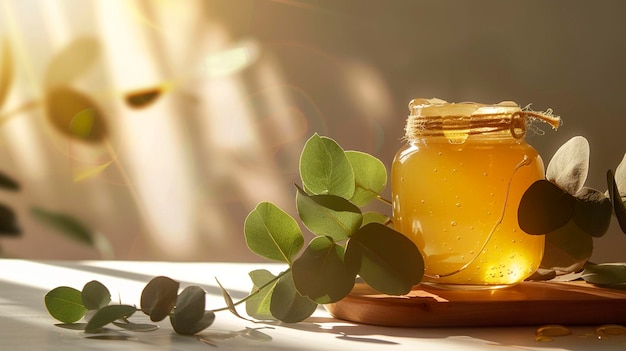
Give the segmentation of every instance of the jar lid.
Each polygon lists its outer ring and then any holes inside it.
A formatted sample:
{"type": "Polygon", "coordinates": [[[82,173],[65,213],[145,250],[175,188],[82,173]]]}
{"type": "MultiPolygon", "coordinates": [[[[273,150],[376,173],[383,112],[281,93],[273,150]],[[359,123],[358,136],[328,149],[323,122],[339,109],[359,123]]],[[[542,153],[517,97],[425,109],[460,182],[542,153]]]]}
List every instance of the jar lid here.
{"type": "Polygon", "coordinates": [[[532,111],[527,108],[522,108],[514,102],[506,101],[490,105],[473,102],[451,103],[437,98],[427,99],[420,98],[412,100],[409,104],[410,113],[406,124],[406,139],[411,140],[425,136],[446,136],[451,142],[458,141],[464,141],[469,135],[505,131],[509,131],[514,138],[521,138],[525,135],[528,125],[535,120],[540,120],[547,123],[556,129],[561,125],[561,119],[557,116],[553,115],[552,110],[541,112],[532,111]]]}

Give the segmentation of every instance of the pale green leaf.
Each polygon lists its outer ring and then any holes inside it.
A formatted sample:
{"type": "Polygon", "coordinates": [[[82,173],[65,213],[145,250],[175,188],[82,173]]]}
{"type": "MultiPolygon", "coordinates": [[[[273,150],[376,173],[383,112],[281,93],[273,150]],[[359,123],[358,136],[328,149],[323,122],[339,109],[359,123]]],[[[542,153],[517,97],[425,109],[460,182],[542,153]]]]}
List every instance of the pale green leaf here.
{"type": "Polygon", "coordinates": [[[87,310],[82,302],[81,293],[79,290],[69,287],[61,286],[49,291],[44,298],[45,306],[52,317],[64,323],[73,323],[83,318],[87,310]]]}
{"type": "Polygon", "coordinates": [[[154,324],[141,323],[127,322],[129,321],[124,322],[114,321],[112,323],[117,326],[126,330],[136,332],[148,332],[155,331],[159,329],[159,326],[154,324]]]}
{"type": "Polygon", "coordinates": [[[312,315],[318,305],[318,304],[303,296],[296,290],[291,272],[291,270],[280,277],[278,282],[275,287],[272,296],[270,309],[273,316],[279,320],[288,323],[296,323],[302,321],[312,315]]]}
{"type": "Polygon", "coordinates": [[[588,140],[580,135],[572,138],[565,143],[558,149],[549,163],[546,172],[546,179],[558,185],[568,193],[574,195],[582,189],[588,174],[589,164],[589,155],[590,153],[588,140]]]}
{"type": "Polygon", "coordinates": [[[346,151],[345,154],[353,169],[355,180],[355,191],[353,195],[349,200],[357,206],[364,206],[368,204],[378,196],[380,192],[384,189],[387,183],[387,171],[384,164],[380,160],[373,156],[366,153],[355,151],[346,151]]]}
{"type": "Polygon", "coordinates": [[[293,262],[292,271],[294,283],[299,293],[319,304],[324,304],[338,301],[347,295],[353,288],[355,281],[356,271],[350,271],[343,261],[344,248],[338,245],[328,236],[318,236],[311,241],[301,256],[293,262]]]}
{"type": "Polygon", "coordinates": [[[362,223],[363,217],[359,208],[344,198],[332,195],[315,195],[311,196],[305,193],[302,189],[298,188],[296,198],[298,214],[305,226],[312,232],[318,235],[327,235],[338,241],[345,240],[358,230],[362,223]]]}
{"type": "Polygon", "coordinates": [[[411,288],[422,280],[424,269],[424,261],[418,249],[412,241],[402,234],[388,227],[378,223],[370,223],[362,228],[349,239],[345,255],[345,263],[358,272],[361,278],[371,287],[383,293],[391,295],[402,295],[410,292],[411,288]]]}
{"type": "Polygon", "coordinates": [[[362,226],[365,226],[366,224],[373,223],[387,224],[390,220],[390,218],[386,215],[379,212],[376,212],[371,211],[363,213],[363,219],[362,226]]]}
{"type": "Polygon", "coordinates": [[[110,305],[102,308],[98,310],[94,316],[90,319],[85,328],[85,332],[92,333],[97,331],[104,326],[115,321],[119,319],[124,319],[130,317],[136,310],[135,306],[127,305],[110,305]]]}
{"type": "Polygon", "coordinates": [[[314,134],[306,143],[301,154],[299,167],[302,181],[304,188],[314,194],[326,194],[339,196],[348,199],[352,197],[355,191],[355,178],[352,167],[343,150],[334,140],[314,134]]]}
{"type": "Polygon", "coordinates": [[[94,280],[87,283],[83,288],[81,292],[82,300],[85,307],[89,310],[97,310],[108,305],[111,301],[111,295],[109,291],[103,284],[99,282],[94,280]]]}
{"type": "Polygon", "coordinates": [[[584,270],[582,274],[582,278],[589,283],[601,285],[610,285],[626,283],[626,264],[622,263],[594,264],[588,263],[584,266],[584,270]]]}
{"type": "Polygon", "coordinates": [[[142,311],[146,314],[150,316],[151,321],[155,322],[162,320],[168,316],[176,304],[180,283],[164,276],[157,276],[148,282],[142,291],[140,303],[142,311]]]}
{"type": "Polygon", "coordinates": [[[291,263],[304,244],[304,241],[301,230],[296,221],[290,216],[275,205],[268,202],[261,202],[247,217],[244,224],[244,232],[247,245],[251,251],[260,256],[268,259],[287,263],[291,263]]]}
{"type": "Polygon", "coordinates": [[[252,296],[246,301],[246,313],[253,318],[261,320],[267,320],[274,319],[270,310],[272,293],[277,281],[277,279],[272,285],[270,282],[277,278],[269,271],[262,269],[250,271],[249,275],[253,283],[253,287],[251,293],[252,296]],[[260,291],[256,291],[262,287],[263,287],[260,291]]]}

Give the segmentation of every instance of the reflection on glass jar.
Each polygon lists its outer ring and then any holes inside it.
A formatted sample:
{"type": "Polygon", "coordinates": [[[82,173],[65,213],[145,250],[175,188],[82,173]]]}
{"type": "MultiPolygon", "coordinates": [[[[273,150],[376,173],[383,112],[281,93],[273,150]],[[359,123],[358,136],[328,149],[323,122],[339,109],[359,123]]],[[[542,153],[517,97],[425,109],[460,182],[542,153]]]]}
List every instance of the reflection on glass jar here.
{"type": "Polygon", "coordinates": [[[406,129],[407,144],[398,151],[391,168],[394,227],[414,241],[424,256],[425,270],[424,282],[449,288],[497,287],[514,284],[527,278],[537,269],[543,255],[544,237],[528,235],[518,227],[517,210],[522,195],[533,182],[544,177],[544,165],[536,150],[524,141],[524,137],[528,120],[538,118],[550,123],[556,128],[560,121],[557,117],[525,111],[511,102],[489,105],[474,103],[450,103],[437,99],[415,99],[409,104],[410,112],[406,129]]]}

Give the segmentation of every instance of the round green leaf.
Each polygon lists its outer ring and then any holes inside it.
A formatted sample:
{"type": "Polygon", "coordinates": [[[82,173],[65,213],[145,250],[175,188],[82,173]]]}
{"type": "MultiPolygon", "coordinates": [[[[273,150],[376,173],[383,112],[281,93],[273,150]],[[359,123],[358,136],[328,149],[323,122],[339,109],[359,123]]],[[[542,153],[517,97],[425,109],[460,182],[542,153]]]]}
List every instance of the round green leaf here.
{"type": "Polygon", "coordinates": [[[609,285],[626,283],[626,265],[623,263],[595,264],[587,263],[582,274],[582,278],[589,283],[601,285],[609,285]]]}
{"type": "Polygon", "coordinates": [[[324,304],[338,301],[347,295],[353,288],[355,281],[356,271],[350,271],[343,261],[344,248],[338,245],[329,236],[320,236],[313,239],[300,257],[294,261],[292,268],[292,273],[295,286],[299,293],[319,304],[324,304]]]}
{"type": "Polygon", "coordinates": [[[272,293],[277,281],[277,280],[272,284],[267,285],[276,278],[273,274],[268,271],[260,268],[259,270],[251,271],[249,275],[253,283],[253,287],[251,293],[252,296],[246,301],[246,312],[250,317],[261,320],[269,320],[274,319],[271,313],[270,309],[272,293]],[[263,287],[260,291],[256,291],[262,287],[263,287]]]}
{"type": "Polygon", "coordinates": [[[108,305],[111,301],[111,295],[109,291],[103,284],[99,282],[94,280],[87,283],[83,288],[81,293],[83,305],[89,310],[97,310],[108,305]]]}
{"type": "Polygon", "coordinates": [[[603,236],[608,230],[610,224],[613,208],[610,199],[605,196],[602,192],[588,187],[584,187],[581,191],[575,195],[576,201],[573,216],[573,220],[583,231],[592,236],[597,237],[603,236]]]}
{"type": "Polygon", "coordinates": [[[390,218],[386,215],[378,212],[369,211],[371,212],[367,212],[363,213],[363,219],[362,226],[363,226],[370,223],[376,223],[385,224],[389,222],[390,222],[390,218]]]}
{"type": "Polygon", "coordinates": [[[345,262],[353,270],[357,270],[362,279],[371,287],[383,293],[393,295],[402,295],[410,292],[412,287],[420,282],[424,273],[424,261],[416,245],[404,235],[384,225],[377,223],[371,223],[364,226],[354,235],[349,240],[345,255],[345,262]]]}
{"type": "Polygon", "coordinates": [[[593,249],[593,238],[577,226],[574,221],[570,221],[564,226],[545,235],[545,247],[544,254],[540,267],[553,270],[560,272],[575,272],[581,269],[591,256],[593,249]]]}
{"type": "Polygon", "coordinates": [[[528,234],[537,235],[545,234],[553,231],[565,225],[573,216],[576,203],[576,199],[558,186],[547,180],[538,180],[530,186],[522,196],[518,209],[518,220],[521,229],[528,234]]]}
{"type": "Polygon", "coordinates": [[[327,235],[338,241],[345,240],[360,228],[363,218],[360,209],[346,199],[332,195],[315,195],[311,196],[305,193],[302,189],[298,188],[296,198],[298,214],[305,226],[312,232],[318,235],[327,235]]]}
{"type": "Polygon", "coordinates": [[[549,163],[546,172],[546,179],[558,185],[570,194],[574,195],[581,190],[588,175],[589,161],[589,155],[590,153],[588,140],[581,136],[577,136],[570,139],[558,149],[549,163]]]}
{"type": "Polygon", "coordinates": [[[305,189],[315,194],[327,194],[339,196],[348,199],[352,197],[355,191],[355,178],[352,167],[342,148],[332,139],[325,137],[320,137],[316,132],[306,143],[301,154],[299,167],[302,181],[305,189]]]}
{"type": "Polygon", "coordinates": [[[365,206],[378,196],[380,192],[384,189],[387,183],[387,171],[384,164],[380,160],[373,156],[366,153],[355,151],[346,151],[345,154],[353,169],[355,180],[355,191],[350,201],[358,206],[365,206]]]}
{"type": "Polygon", "coordinates": [[[130,317],[136,310],[135,306],[125,305],[110,305],[102,308],[98,310],[94,316],[90,319],[85,328],[85,332],[92,333],[97,331],[104,326],[115,321],[119,319],[124,319],[130,317]]]}
{"type": "Polygon", "coordinates": [[[204,318],[205,312],[205,306],[206,292],[201,288],[197,286],[189,286],[183,290],[177,299],[176,304],[172,314],[170,314],[170,321],[172,326],[177,333],[184,335],[193,335],[205,328],[204,325],[199,325],[200,321],[204,318]]]}
{"type": "Polygon", "coordinates": [[[317,307],[318,304],[303,296],[296,290],[291,272],[291,270],[280,277],[274,289],[271,299],[270,309],[273,316],[280,321],[288,323],[297,323],[311,316],[317,307]]]}
{"type": "Polygon", "coordinates": [[[251,251],[260,256],[268,259],[287,263],[291,263],[304,244],[304,239],[300,228],[294,219],[275,205],[268,202],[262,202],[246,217],[244,224],[244,232],[247,245],[251,251]]]}
{"type": "Polygon", "coordinates": [[[620,227],[623,232],[626,233],[626,203],[622,199],[612,171],[608,169],[607,174],[607,180],[608,186],[609,196],[613,205],[614,212],[617,219],[620,227]]]}
{"type": "Polygon", "coordinates": [[[179,282],[175,281],[170,278],[162,276],[159,276],[152,279],[143,289],[140,302],[142,311],[146,314],[150,316],[151,321],[155,322],[162,320],[170,314],[176,303],[179,286],[179,282]]]}
{"type": "Polygon", "coordinates": [[[76,289],[69,287],[61,286],[49,291],[44,298],[45,306],[52,317],[64,323],[73,323],[83,318],[87,310],[82,302],[81,292],[76,289]]]}

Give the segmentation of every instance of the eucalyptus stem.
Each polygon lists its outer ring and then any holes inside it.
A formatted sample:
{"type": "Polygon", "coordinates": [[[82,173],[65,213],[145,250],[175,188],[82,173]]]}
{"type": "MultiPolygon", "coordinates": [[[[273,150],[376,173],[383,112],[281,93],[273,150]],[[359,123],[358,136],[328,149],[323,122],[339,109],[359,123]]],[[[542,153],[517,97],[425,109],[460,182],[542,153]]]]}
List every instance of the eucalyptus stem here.
{"type": "MultiPolygon", "coordinates": [[[[271,285],[277,281],[283,276],[291,271],[291,267],[286,270],[282,272],[272,279],[270,280],[266,283],[259,287],[258,287],[254,290],[248,295],[235,303],[233,303],[233,307],[235,307],[243,303],[257,294],[265,288],[271,285]]],[[[228,310],[231,308],[228,306],[220,308],[216,309],[209,310],[212,312],[218,312],[228,310]]]]}
{"type": "Polygon", "coordinates": [[[376,199],[386,204],[391,206],[392,204],[392,202],[391,201],[386,199],[379,195],[378,196],[377,194],[376,199]]]}

